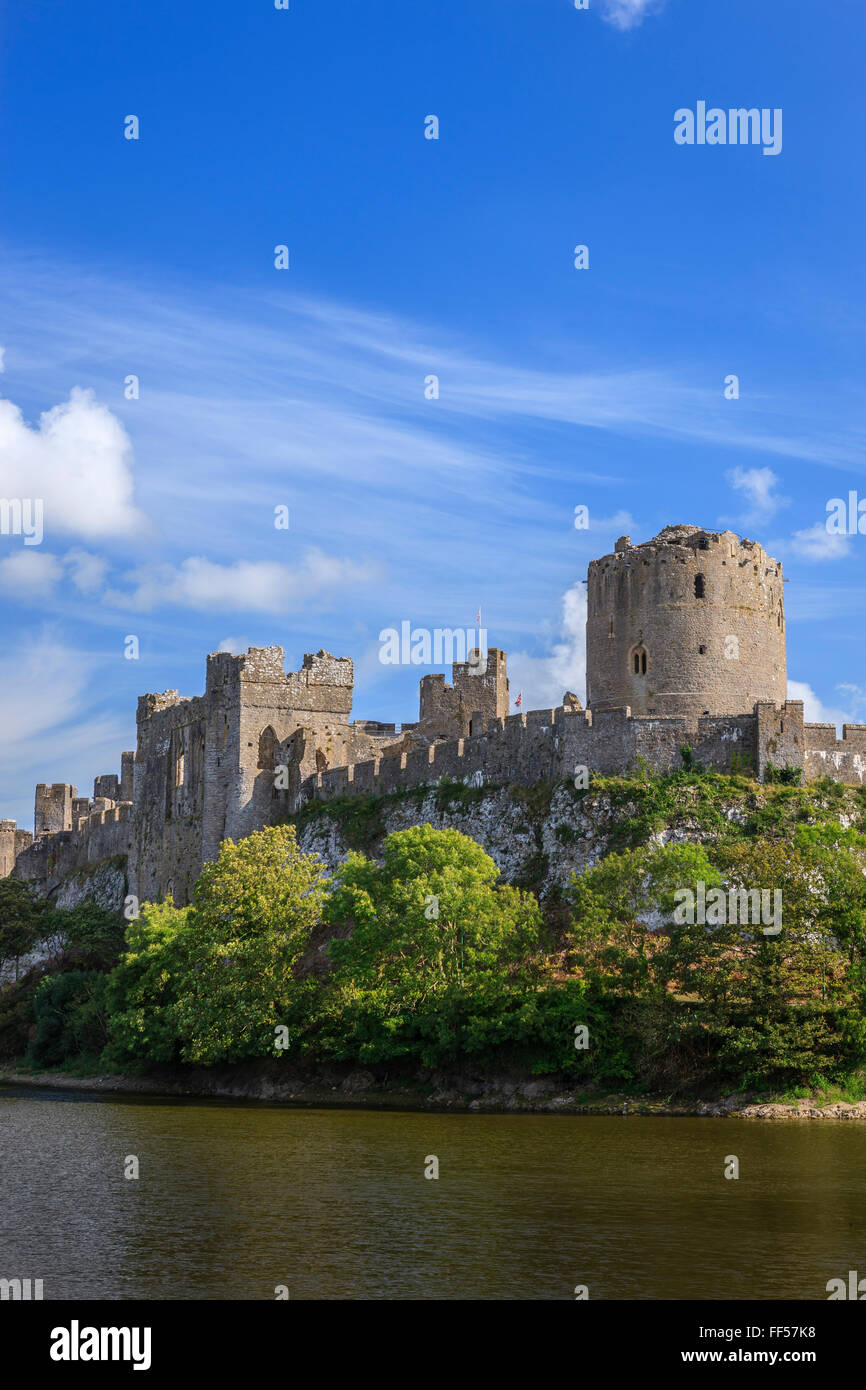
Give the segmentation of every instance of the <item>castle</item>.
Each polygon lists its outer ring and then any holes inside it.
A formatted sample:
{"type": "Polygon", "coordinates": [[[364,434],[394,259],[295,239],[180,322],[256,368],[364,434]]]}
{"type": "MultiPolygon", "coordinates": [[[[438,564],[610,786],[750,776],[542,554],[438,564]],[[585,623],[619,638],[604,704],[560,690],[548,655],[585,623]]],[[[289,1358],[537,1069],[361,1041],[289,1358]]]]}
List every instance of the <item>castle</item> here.
{"type": "Polygon", "coordinates": [[[625,773],[641,759],[659,772],[681,767],[681,748],[687,743],[698,761],[720,771],[749,771],[762,780],[769,765],[802,768],[806,781],[827,775],[847,784],[866,785],[866,725],[845,725],[840,741],[832,724],[804,724],[803,702],[787,701],[783,567],[756,542],[680,524],[639,545],[622,536],[613,553],[590,563],[587,582],[587,708],[570,692],[559,707],[511,715],[505,653],[495,648],[453,665],[450,686],[441,674],[421,678],[418,722],[400,725],[350,720],[354,682],[353,661],[321,652],[305,656],[300,672],[285,674],[281,646],[208,655],[204,695],[182,699],[175,690],[139,697],[136,751],[121,754],[120,773],[97,776],[90,799],[66,783],[37,785],[33,836],[9,820],[0,821],[0,876],[12,874],[50,896],[69,876],[122,856],[129,892],[142,902],[171,894],[178,905],[188,902],[203,864],[217,856],[222,839],[238,839],[286,817],[314,798],[383,793],[454,779],[481,784],[529,785],[583,775],[625,773]]]}

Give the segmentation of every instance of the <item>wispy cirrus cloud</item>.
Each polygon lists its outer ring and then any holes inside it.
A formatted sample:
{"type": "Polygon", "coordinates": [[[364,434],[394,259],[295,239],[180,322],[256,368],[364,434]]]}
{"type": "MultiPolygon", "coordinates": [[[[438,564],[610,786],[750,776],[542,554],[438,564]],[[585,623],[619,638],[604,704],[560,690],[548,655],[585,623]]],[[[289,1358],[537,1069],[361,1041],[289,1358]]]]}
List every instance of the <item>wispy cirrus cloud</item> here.
{"type": "Polygon", "coordinates": [[[777,475],[768,467],[745,469],[739,466],[726,472],[725,478],[729,485],[745,499],[747,508],[741,519],[746,525],[767,523],[781,508],[789,505],[789,499],[783,496],[777,491],[780,481],[777,475]]]}
{"type": "Polygon", "coordinates": [[[602,0],[602,14],[606,20],[620,30],[629,30],[641,24],[646,17],[662,8],[666,0],[602,0]]]}
{"type": "Polygon", "coordinates": [[[0,659],[0,728],[5,736],[0,741],[0,785],[4,790],[4,814],[16,818],[21,825],[32,825],[34,789],[37,781],[70,781],[88,792],[95,772],[117,770],[120,750],[134,745],[134,709],[125,721],[93,706],[90,693],[101,662],[63,639],[50,624],[14,643],[0,659]]]}

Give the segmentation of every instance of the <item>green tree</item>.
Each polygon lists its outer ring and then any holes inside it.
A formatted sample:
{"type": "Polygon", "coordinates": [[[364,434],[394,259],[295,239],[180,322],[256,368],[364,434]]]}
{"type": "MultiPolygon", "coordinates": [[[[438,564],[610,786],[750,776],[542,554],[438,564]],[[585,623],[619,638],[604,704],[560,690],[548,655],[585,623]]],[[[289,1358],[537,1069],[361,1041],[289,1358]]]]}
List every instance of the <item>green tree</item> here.
{"type": "Polygon", "coordinates": [[[498,866],[475,841],[453,829],[439,830],[425,824],[387,836],[381,865],[353,853],[340,868],[326,911],[327,921],[342,934],[331,941],[329,953],[334,965],[328,1002],[338,1021],[329,1045],[339,1054],[348,1041],[361,1060],[373,1061],[420,1051],[425,1060],[434,1062],[481,1044],[481,1018],[507,1009],[505,1002],[518,985],[529,986],[541,973],[541,913],[533,895],[499,883],[498,866]]]}
{"type": "Polygon", "coordinates": [[[177,993],[176,1017],[184,1060],[206,1064],[274,1053],[275,1028],[286,1023],[296,990],[295,967],[320,919],[328,882],[325,865],[318,855],[300,852],[294,826],[278,826],[256,832],[236,844],[230,840],[223,842],[218,860],[206,866],[196,886],[184,939],[183,986],[177,993]]]}
{"type": "Polygon", "coordinates": [[[126,922],[121,915],[87,899],[71,909],[49,908],[44,912],[42,934],[59,937],[64,942],[64,955],[82,969],[107,970],[116,964],[124,948],[126,922]]]}
{"type": "Polygon", "coordinates": [[[805,1083],[814,1085],[856,1063],[863,1018],[862,967],[863,939],[852,943],[855,960],[844,949],[849,894],[863,904],[862,867],[838,844],[830,854],[826,844],[800,836],[799,843],[762,839],[719,846],[717,857],[729,888],[781,893],[781,930],[752,922],[731,922],[721,933],[728,949],[716,954],[713,987],[705,985],[703,994],[717,1038],[716,1064],[736,1073],[745,1085],[805,1083]]]}
{"type": "Polygon", "coordinates": [[[587,1003],[607,1025],[593,1027],[594,1047],[586,1059],[595,1065],[595,1079],[667,1084],[688,1064],[677,1048],[684,1005],[678,996],[680,968],[686,966],[688,941],[683,935],[672,947],[672,920],[678,893],[687,888],[696,893],[699,882],[709,888],[721,885],[721,877],[702,845],[683,843],[664,846],[650,845],[607,856],[580,877],[572,877],[569,895],[573,911],[568,937],[568,963],[586,985],[587,1003]]]}
{"type": "Polygon", "coordinates": [[[42,922],[45,904],[35,897],[27,885],[18,880],[7,877],[0,880],[0,964],[14,963],[14,979],[18,980],[20,960],[30,952],[44,933],[42,922]]]}
{"type": "Polygon", "coordinates": [[[710,846],[650,846],[605,858],[572,885],[571,964],[633,1042],[639,1075],[657,1083],[668,1077],[697,1080],[703,1075],[744,1085],[814,1083],[854,1066],[864,1056],[864,960],[866,956],[866,857],[859,833],[826,826],[801,828],[793,839],[728,839],[710,846]],[[781,922],[766,921],[756,910],[765,891],[772,910],[777,890],[781,895],[781,922]],[[693,909],[701,882],[709,899],[704,920],[683,901],[683,889],[691,891],[693,909]],[[712,903],[710,889],[722,889],[721,903],[712,903]]]}
{"type": "Polygon", "coordinates": [[[106,1042],[107,1013],[105,996],[106,976],[98,971],[67,971],[45,977],[36,989],[34,1003],[36,1029],[30,1052],[31,1058],[42,1066],[58,1066],[74,1057],[86,1054],[99,1055],[106,1042]]]}
{"type": "Polygon", "coordinates": [[[129,923],[126,931],[127,951],[107,979],[106,1005],[109,1016],[104,1063],[109,1067],[141,1066],[146,1063],[169,1063],[179,1059],[178,1023],[176,1013],[178,994],[184,987],[187,952],[185,948],[189,909],[177,909],[169,899],[164,903],[143,905],[137,918],[129,923]]]}
{"type": "Polygon", "coordinates": [[[703,882],[707,888],[719,886],[723,880],[702,845],[683,843],[666,846],[642,846],[619,854],[611,853],[581,876],[573,876],[568,892],[573,912],[569,933],[570,965],[607,993],[627,998],[665,996],[671,981],[671,957],[667,941],[677,893],[703,882]]]}

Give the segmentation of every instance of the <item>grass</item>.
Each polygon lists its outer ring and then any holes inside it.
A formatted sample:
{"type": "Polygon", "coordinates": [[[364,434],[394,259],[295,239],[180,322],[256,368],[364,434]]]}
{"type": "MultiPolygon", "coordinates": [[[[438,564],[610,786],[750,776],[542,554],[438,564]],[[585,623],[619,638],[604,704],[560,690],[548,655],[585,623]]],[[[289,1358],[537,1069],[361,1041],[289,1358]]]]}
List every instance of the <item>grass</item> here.
{"type": "Polygon", "coordinates": [[[24,1075],[56,1074],[83,1078],[106,1074],[106,1068],[100,1064],[99,1056],[95,1054],[87,1054],[64,1060],[63,1062],[48,1065],[35,1062],[26,1055],[15,1059],[4,1059],[0,1064],[0,1075],[14,1073],[24,1075]]]}
{"type": "MultiPolygon", "coordinates": [[[[783,838],[792,834],[798,826],[835,823],[842,814],[849,815],[855,828],[866,829],[866,788],[850,788],[826,778],[807,785],[760,784],[739,772],[724,774],[690,769],[657,776],[644,764],[625,776],[592,776],[589,788],[574,789],[571,781],[507,787],[508,797],[537,831],[550,813],[554,793],[568,792],[576,807],[599,806],[598,827],[607,836],[606,852],[637,848],[667,829],[686,827],[699,839],[734,841],[755,837],[783,838]]],[[[316,823],[335,822],[348,848],[371,856],[387,832],[388,812],[402,806],[421,806],[431,795],[439,815],[458,814],[502,793],[502,785],[471,786],[457,779],[442,779],[437,783],[376,795],[345,795],[325,801],[314,800],[289,819],[300,831],[316,823]]],[[[547,868],[538,854],[520,877],[525,886],[538,887],[547,868]]],[[[578,832],[565,822],[557,826],[556,837],[565,845],[577,842],[578,832]]]]}
{"type": "Polygon", "coordinates": [[[801,1100],[808,1100],[818,1107],[822,1107],[834,1104],[854,1104],[866,1100],[866,1073],[858,1071],[836,1084],[825,1084],[811,1087],[805,1086],[793,1087],[773,1097],[774,1102],[794,1105],[801,1100]]]}

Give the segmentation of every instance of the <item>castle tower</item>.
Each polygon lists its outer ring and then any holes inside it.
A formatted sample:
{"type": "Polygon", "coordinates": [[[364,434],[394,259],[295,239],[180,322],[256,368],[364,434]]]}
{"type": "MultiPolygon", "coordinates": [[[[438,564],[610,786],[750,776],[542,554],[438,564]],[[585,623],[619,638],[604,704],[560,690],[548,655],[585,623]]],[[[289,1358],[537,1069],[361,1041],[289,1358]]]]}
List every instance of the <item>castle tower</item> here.
{"type": "Polygon", "coordinates": [[[202,850],[205,861],[216,858],[221,840],[228,837],[237,839],[270,822],[276,808],[273,762],[274,747],[302,725],[317,731],[332,725],[348,726],[353,697],[354,667],[350,658],[336,658],[324,650],[304,655],[301,671],[285,674],[283,647],[276,646],[250,649],[243,655],[209,654],[207,661],[207,735],[205,762],[207,794],[202,827],[202,850]]]}
{"type": "Polygon", "coordinates": [[[15,864],[16,854],[16,840],[17,824],[15,820],[3,818],[0,822],[0,878],[4,878],[11,874],[15,864]]]}
{"type": "Polygon", "coordinates": [[[484,658],[477,648],[470,652],[467,662],[452,662],[452,685],[447,685],[443,674],[427,675],[420,680],[418,731],[429,737],[462,737],[483,732],[488,720],[505,718],[509,712],[509,685],[506,666],[506,653],[498,648],[489,648],[484,658]]]}
{"type": "Polygon", "coordinates": [[[733,532],[713,533],[690,525],[667,526],[654,540],[634,546],[626,536],[616,542],[615,552],[590,563],[588,575],[587,660],[587,704],[594,711],[630,706],[633,715],[683,716],[693,723],[701,716],[751,713],[757,701],[783,702],[786,698],[786,654],[782,565],[766,554],[758,543],[739,539],[733,532]]]}
{"type": "Polygon", "coordinates": [[[115,803],[119,798],[119,779],[116,774],[103,774],[94,778],[93,799],[108,799],[115,803]]]}
{"type": "Polygon", "coordinates": [[[34,838],[72,829],[72,812],[73,800],[77,798],[77,788],[68,784],[38,784],[36,788],[34,818],[34,838]]]}

